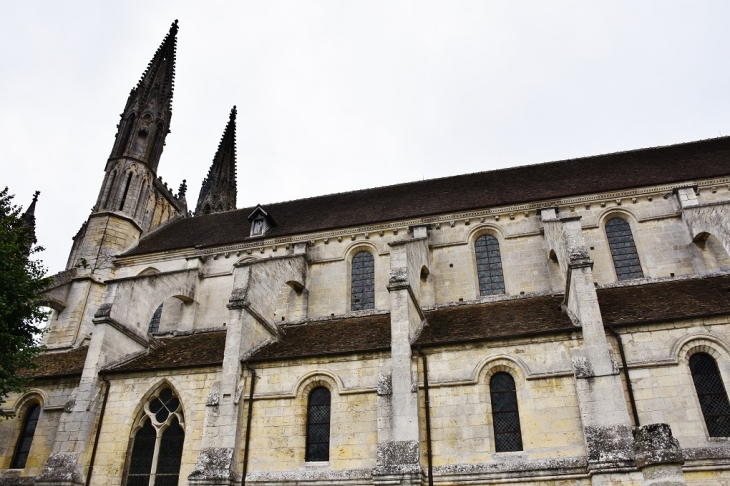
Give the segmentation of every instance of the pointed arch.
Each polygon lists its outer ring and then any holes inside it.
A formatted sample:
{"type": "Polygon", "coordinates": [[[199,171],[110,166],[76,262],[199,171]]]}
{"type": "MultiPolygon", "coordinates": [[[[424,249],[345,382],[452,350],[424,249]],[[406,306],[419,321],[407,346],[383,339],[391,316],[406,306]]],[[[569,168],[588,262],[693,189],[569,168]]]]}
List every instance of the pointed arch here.
{"type": "Polygon", "coordinates": [[[144,401],[138,409],[139,417],[135,420],[131,435],[125,470],[124,483],[128,486],[143,484],[178,484],[179,473],[185,436],[183,404],[179,394],[169,382],[164,380],[144,401]]]}
{"type": "Polygon", "coordinates": [[[116,155],[121,157],[126,151],[129,140],[136,116],[133,111],[127,118],[124,123],[121,140],[120,138],[117,148],[116,155]]]}

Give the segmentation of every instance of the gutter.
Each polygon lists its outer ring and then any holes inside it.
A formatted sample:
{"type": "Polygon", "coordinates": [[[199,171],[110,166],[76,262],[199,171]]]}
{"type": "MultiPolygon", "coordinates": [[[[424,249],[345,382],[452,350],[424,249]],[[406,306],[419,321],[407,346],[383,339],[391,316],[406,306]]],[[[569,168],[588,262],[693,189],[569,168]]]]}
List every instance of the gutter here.
{"type": "Polygon", "coordinates": [[[91,482],[97,448],[104,417],[110,387],[110,383],[104,374],[100,374],[101,379],[105,384],[105,390],[98,423],[94,440],[85,486],[89,486],[91,482]]]}
{"type": "Polygon", "coordinates": [[[426,428],[427,455],[428,469],[428,482],[429,486],[433,486],[433,472],[432,449],[430,414],[429,386],[428,379],[428,373],[427,356],[423,353],[419,347],[417,350],[418,354],[422,357],[424,373],[425,410],[426,428]]]}
{"type": "Polygon", "coordinates": [[[248,468],[248,458],[250,438],[252,417],[253,401],[256,377],[256,373],[254,367],[253,369],[247,361],[246,366],[251,373],[251,380],[248,404],[247,425],[246,429],[242,476],[241,481],[241,485],[244,486],[246,481],[246,477],[248,468]]]}
{"type": "Polygon", "coordinates": [[[606,329],[616,338],[622,363],[623,372],[626,380],[630,403],[634,420],[635,426],[639,428],[640,424],[637,409],[634,397],[632,384],[630,379],[628,367],[621,336],[612,326],[606,326],[606,329]]]}

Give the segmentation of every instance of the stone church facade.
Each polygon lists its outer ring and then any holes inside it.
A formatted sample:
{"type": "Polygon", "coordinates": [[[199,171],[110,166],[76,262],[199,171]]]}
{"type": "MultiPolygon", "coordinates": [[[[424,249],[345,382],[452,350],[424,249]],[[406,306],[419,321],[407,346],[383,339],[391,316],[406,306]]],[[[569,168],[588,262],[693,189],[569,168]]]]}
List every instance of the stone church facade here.
{"type": "Polygon", "coordinates": [[[533,484],[538,485],[730,485],[730,199],[730,137],[438,179],[236,209],[235,107],[230,116],[194,211],[188,211],[184,183],[175,194],[156,174],[170,124],[177,28],[175,23],[127,100],[94,210],[75,237],[66,270],[56,276],[44,299],[53,310],[37,369],[26,372],[32,383],[25,394],[8,396],[1,411],[14,417],[0,422],[0,484],[259,485],[533,484]]]}

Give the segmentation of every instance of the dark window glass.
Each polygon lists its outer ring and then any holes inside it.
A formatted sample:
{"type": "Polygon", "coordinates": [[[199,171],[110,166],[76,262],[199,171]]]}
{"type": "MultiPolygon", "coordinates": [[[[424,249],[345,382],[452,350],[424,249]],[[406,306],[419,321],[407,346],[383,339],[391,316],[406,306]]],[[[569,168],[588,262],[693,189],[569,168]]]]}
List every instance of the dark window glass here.
{"type": "Polygon", "coordinates": [[[500,372],[493,375],[490,381],[490,393],[491,399],[496,452],[522,451],[522,444],[520,424],[515,385],[513,378],[507,373],[500,372]]]}
{"type": "Polygon", "coordinates": [[[606,224],[606,233],[618,280],[624,280],[638,278],[643,278],[643,273],[629,223],[620,218],[616,218],[609,220],[606,224]]]}
{"type": "Polygon", "coordinates": [[[144,425],[136,434],[134,440],[127,479],[127,486],[149,486],[150,476],[156,442],[156,429],[152,426],[151,421],[147,419],[144,425]]]}
{"type": "Polygon", "coordinates": [[[715,361],[710,355],[703,353],[698,353],[691,356],[689,363],[696,391],[709,435],[713,437],[730,437],[730,405],[722,379],[715,361]]]}
{"type": "Polygon", "coordinates": [[[155,486],[177,485],[184,439],[184,432],[175,417],[171,424],[162,434],[158,456],[155,482],[155,486]]]}
{"type": "Polygon", "coordinates": [[[374,258],[372,254],[366,251],[363,251],[356,254],[352,261],[351,300],[351,310],[355,311],[369,309],[374,309],[374,258]]]}
{"type": "Polygon", "coordinates": [[[149,324],[148,333],[153,333],[158,331],[162,312],[163,308],[163,304],[162,303],[156,310],[153,315],[149,324]]]}
{"type": "Polygon", "coordinates": [[[499,244],[496,238],[490,235],[483,235],[476,240],[475,247],[478,278],[480,291],[480,295],[490,295],[505,294],[505,289],[499,244]]]}
{"type": "Polygon", "coordinates": [[[331,397],[329,390],[324,387],[318,387],[313,390],[309,396],[307,412],[307,437],[305,461],[309,462],[314,461],[329,461],[330,412],[331,397]]]}
{"type": "Polygon", "coordinates": [[[38,420],[40,412],[40,407],[37,403],[28,408],[19,439],[18,440],[14,457],[11,466],[12,469],[24,469],[32,443],[38,420]]]}
{"type": "Polygon", "coordinates": [[[145,409],[146,415],[143,426],[134,437],[128,469],[126,485],[162,486],[178,484],[180,467],[185,434],[180,422],[182,418],[181,403],[170,388],[165,388],[159,393],[158,397],[151,400],[145,409]]]}
{"type": "Polygon", "coordinates": [[[123,193],[119,209],[120,211],[124,209],[124,207],[129,188],[131,182],[132,174],[131,172],[130,172],[127,179],[123,193]]]}

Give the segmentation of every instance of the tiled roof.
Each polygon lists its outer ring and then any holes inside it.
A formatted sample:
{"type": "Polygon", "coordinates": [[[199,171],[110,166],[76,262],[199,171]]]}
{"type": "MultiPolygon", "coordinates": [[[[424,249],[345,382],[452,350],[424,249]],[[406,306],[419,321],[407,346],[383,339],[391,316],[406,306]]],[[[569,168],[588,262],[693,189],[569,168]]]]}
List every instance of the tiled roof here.
{"type": "MultiPolygon", "coordinates": [[[[730,136],[716,139],[505,169],[415,182],[278,203],[262,205],[278,225],[266,233],[266,237],[280,236],[469,210],[623,189],[730,175],[730,136]]],[[[255,208],[250,208],[177,220],[144,238],[126,255],[131,255],[185,248],[204,247],[237,243],[249,240],[250,226],[247,217],[255,208]]]]}
{"type": "MultiPolygon", "coordinates": [[[[426,346],[564,332],[579,331],[560,308],[563,299],[562,295],[535,296],[478,304],[459,304],[426,311],[428,323],[413,346],[426,346]]],[[[716,277],[692,278],[597,290],[605,325],[631,324],[730,313],[730,275],[716,277]]],[[[282,339],[259,350],[251,357],[252,361],[287,359],[386,350],[390,349],[390,313],[318,321],[310,321],[306,324],[282,326],[282,339]]],[[[160,339],[161,345],[140,356],[113,368],[108,372],[120,372],[214,365],[222,364],[226,331],[214,331],[160,339]]],[[[83,357],[78,366],[79,374],[83,363],[83,357]]]]}
{"type": "Polygon", "coordinates": [[[275,359],[291,358],[371,351],[389,349],[391,340],[390,331],[390,314],[380,314],[376,315],[312,322],[303,325],[283,326],[283,337],[279,342],[273,343],[261,349],[252,356],[252,361],[275,359]]]}
{"type": "Polygon", "coordinates": [[[560,308],[563,296],[538,296],[474,305],[466,304],[440,308],[425,313],[428,323],[414,345],[429,345],[491,339],[560,331],[578,330],[571,322],[569,318],[560,308]]]}
{"type": "Polygon", "coordinates": [[[187,367],[196,367],[222,364],[224,355],[226,331],[214,331],[212,332],[198,332],[181,336],[161,338],[158,346],[151,347],[147,353],[109,369],[108,372],[114,373],[119,372],[140,371],[187,367]]]}
{"type": "Polygon", "coordinates": [[[689,318],[719,314],[730,314],[730,275],[666,281],[633,286],[599,289],[597,293],[604,322],[606,326],[689,318]]]}
{"type": "Polygon", "coordinates": [[[37,364],[37,368],[30,370],[24,370],[19,373],[23,377],[36,379],[50,377],[81,375],[84,365],[88,349],[87,345],[66,351],[60,352],[48,352],[40,354],[33,360],[37,364]]]}

